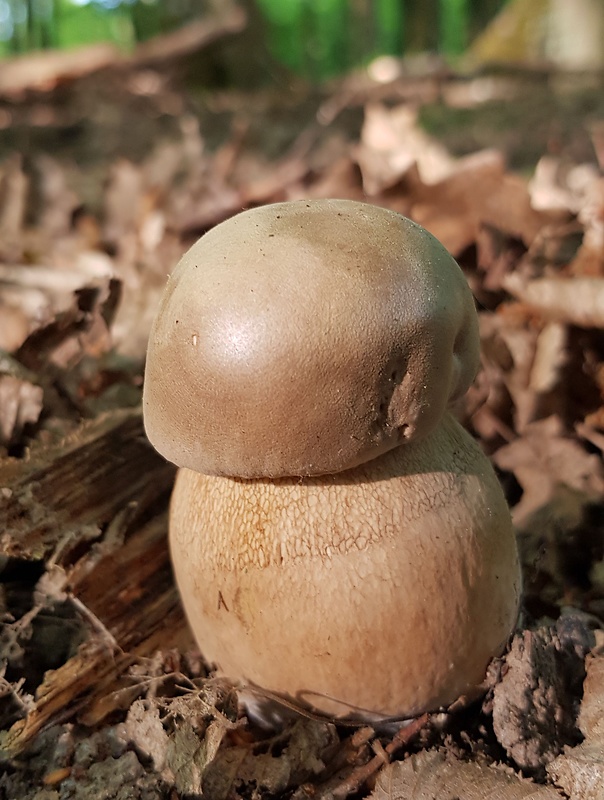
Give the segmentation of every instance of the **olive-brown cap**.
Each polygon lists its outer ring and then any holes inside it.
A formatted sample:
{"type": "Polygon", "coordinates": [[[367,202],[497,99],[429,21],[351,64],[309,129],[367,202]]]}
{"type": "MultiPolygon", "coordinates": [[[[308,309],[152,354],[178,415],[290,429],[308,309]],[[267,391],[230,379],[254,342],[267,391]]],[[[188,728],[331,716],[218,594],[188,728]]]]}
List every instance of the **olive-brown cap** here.
{"type": "Polygon", "coordinates": [[[198,472],[246,478],[331,474],[363,463],[403,443],[426,435],[437,426],[446,408],[466,391],[477,371],[479,356],[478,328],[472,295],[457,263],[433,236],[416,224],[391,210],[347,200],[313,200],[274,204],[243,212],[210,230],[184,255],[170,278],[150,335],[144,389],[144,421],[150,442],[169,460],[198,472]]]}

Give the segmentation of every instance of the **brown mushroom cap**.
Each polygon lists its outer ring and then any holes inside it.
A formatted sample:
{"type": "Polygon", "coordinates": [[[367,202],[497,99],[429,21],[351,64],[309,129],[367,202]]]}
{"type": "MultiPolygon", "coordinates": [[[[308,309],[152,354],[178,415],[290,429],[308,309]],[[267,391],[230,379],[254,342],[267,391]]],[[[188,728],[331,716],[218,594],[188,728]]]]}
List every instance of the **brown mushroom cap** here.
{"type": "Polygon", "coordinates": [[[150,336],[144,394],[145,425],[150,442],[169,460],[198,472],[249,478],[332,474],[359,465],[403,443],[423,437],[436,427],[447,406],[467,390],[478,367],[478,331],[472,296],[460,268],[439,242],[421,227],[391,210],[346,200],[314,200],[269,205],[242,213],[210,230],[183,257],[171,277],[150,336]]]}

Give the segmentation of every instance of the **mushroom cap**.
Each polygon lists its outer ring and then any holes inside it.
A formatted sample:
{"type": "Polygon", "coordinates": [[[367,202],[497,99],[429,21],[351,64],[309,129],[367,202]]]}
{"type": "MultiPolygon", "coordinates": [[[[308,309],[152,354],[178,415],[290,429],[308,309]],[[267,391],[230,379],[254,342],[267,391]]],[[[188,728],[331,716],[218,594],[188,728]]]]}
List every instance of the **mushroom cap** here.
{"type": "Polygon", "coordinates": [[[388,209],[346,200],[315,200],[273,204],[244,212],[211,229],[183,256],[169,280],[149,340],[144,391],[145,428],[152,444],[170,461],[201,473],[249,478],[317,475],[337,472],[361,464],[401,444],[426,436],[438,423],[448,405],[462,395],[475,377],[479,360],[479,339],[473,299],[460,268],[440,243],[419,225],[388,209]]]}
{"type": "Polygon", "coordinates": [[[405,718],[452,703],[461,695],[476,695],[491,658],[501,652],[516,622],[520,595],[520,570],[510,515],[492,467],[472,437],[447,413],[440,426],[423,440],[402,446],[354,469],[336,475],[253,481],[203,475],[185,469],[179,470],[170,512],[170,541],[175,574],[185,610],[203,655],[230,679],[277,693],[297,703],[333,716],[351,716],[368,721],[378,717],[405,718]]]}

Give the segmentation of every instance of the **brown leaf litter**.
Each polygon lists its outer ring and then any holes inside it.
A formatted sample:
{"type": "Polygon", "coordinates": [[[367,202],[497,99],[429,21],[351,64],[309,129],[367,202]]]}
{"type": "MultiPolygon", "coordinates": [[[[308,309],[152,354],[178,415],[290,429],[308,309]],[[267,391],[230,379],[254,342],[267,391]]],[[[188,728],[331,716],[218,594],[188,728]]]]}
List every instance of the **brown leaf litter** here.
{"type": "MultiPolygon", "coordinates": [[[[602,630],[604,623],[604,349],[601,283],[604,279],[602,163],[574,162],[571,153],[550,152],[538,163],[530,181],[510,171],[502,153],[489,149],[457,156],[419,126],[423,103],[468,95],[469,79],[406,77],[385,85],[349,77],[292,119],[292,98],[284,116],[261,92],[253,99],[217,93],[202,113],[161,74],[132,68],[126,80],[105,79],[126,113],[132,97],[148,126],[164,107],[170,132],[134,158],[123,155],[131,143],[123,141],[102,168],[79,168],[73,159],[45,154],[9,155],[0,162],[0,609],[0,747],[3,764],[0,797],[39,800],[99,798],[326,798],[354,796],[413,798],[601,798],[604,781],[602,630]],[[491,456],[505,488],[518,532],[525,574],[525,615],[507,653],[491,665],[482,703],[442,710],[395,730],[353,729],[295,715],[277,732],[261,731],[242,716],[234,689],[215,679],[192,645],[173,584],[166,540],[166,513],[174,472],[146,443],[139,410],[146,340],[166,274],[197,236],[246,205],[322,195],[364,199],[408,214],[438,235],[460,261],[478,301],[483,355],[482,373],[458,413],[491,456]]],[[[80,91],[75,82],[69,95],[11,99],[10,119],[65,120],[66,130],[90,108],[90,86],[105,109],[110,101],[97,82],[80,91]]]]}

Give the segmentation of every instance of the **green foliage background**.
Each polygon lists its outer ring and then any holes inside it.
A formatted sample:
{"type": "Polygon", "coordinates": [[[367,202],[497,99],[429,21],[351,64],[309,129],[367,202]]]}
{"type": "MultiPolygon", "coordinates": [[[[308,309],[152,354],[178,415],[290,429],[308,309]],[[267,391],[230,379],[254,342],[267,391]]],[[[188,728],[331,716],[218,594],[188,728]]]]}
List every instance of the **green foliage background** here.
{"type": "MultiPolygon", "coordinates": [[[[503,5],[506,0],[252,0],[264,20],[268,47],[279,61],[296,72],[312,79],[323,79],[364,63],[380,54],[400,54],[425,50],[438,51],[450,57],[462,53],[471,39],[503,5]]],[[[65,48],[102,41],[110,41],[127,50],[137,42],[174,28],[217,7],[211,0],[0,0],[0,57],[48,47],[65,48]]]]}

